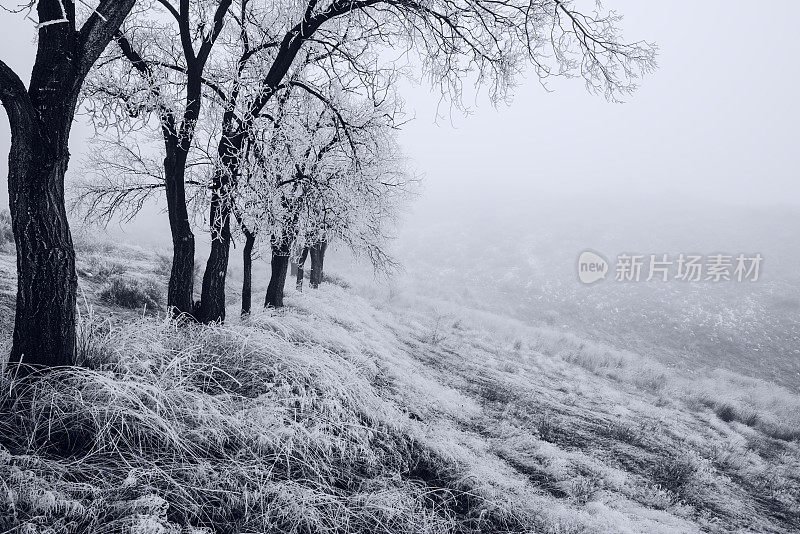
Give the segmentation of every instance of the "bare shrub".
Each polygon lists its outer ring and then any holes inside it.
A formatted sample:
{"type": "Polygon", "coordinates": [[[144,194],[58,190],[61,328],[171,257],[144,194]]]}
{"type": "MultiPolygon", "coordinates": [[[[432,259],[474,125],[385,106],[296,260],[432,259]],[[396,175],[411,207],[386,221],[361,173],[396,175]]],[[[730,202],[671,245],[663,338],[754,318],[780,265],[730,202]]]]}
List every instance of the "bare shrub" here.
{"type": "Polygon", "coordinates": [[[350,285],[347,280],[340,276],[336,274],[327,273],[323,273],[323,282],[328,283],[335,285],[344,289],[350,289],[350,285]]]}
{"type": "Polygon", "coordinates": [[[445,317],[437,313],[435,319],[428,332],[423,337],[422,341],[433,346],[437,346],[444,342],[448,338],[448,334],[446,332],[445,321],[445,317]]]}
{"type": "Polygon", "coordinates": [[[660,487],[676,495],[676,497],[680,495],[686,486],[689,485],[697,471],[697,468],[692,458],[678,453],[672,454],[670,453],[653,466],[652,477],[660,487]]]}
{"type": "Polygon", "coordinates": [[[131,276],[115,275],[109,278],[98,296],[106,303],[129,309],[140,309],[144,308],[157,309],[162,301],[162,288],[152,280],[145,280],[131,276]]]}
{"type": "Polygon", "coordinates": [[[576,502],[578,504],[582,506],[593,500],[600,489],[598,482],[595,478],[581,476],[577,476],[569,485],[569,493],[576,502]]]}

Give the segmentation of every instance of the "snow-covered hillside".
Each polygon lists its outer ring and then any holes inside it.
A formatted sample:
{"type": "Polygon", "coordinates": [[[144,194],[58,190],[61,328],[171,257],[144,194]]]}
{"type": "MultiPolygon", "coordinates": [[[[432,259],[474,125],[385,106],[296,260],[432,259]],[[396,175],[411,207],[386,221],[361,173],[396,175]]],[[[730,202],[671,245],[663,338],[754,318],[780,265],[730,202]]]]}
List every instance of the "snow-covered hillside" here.
{"type": "Polygon", "coordinates": [[[705,207],[694,204],[672,209],[605,203],[590,207],[570,205],[567,198],[549,202],[541,200],[521,209],[510,199],[508,209],[487,219],[479,212],[440,217],[426,213],[419,225],[409,224],[405,230],[399,252],[408,270],[407,283],[419,292],[526,321],[531,324],[546,325],[654,358],[676,369],[692,368],[705,371],[722,368],[775,382],[800,392],[800,259],[800,250],[792,246],[800,220],[800,211],[791,208],[753,209],[738,207],[705,207]],[[716,281],[685,282],[674,279],[674,264],[669,281],[646,281],[649,256],[666,254],[673,263],[682,254],[761,254],[763,261],[758,282],[716,281]],[[579,255],[587,249],[601,252],[612,265],[605,280],[587,287],[578,281],[576,266],[579,255]],[[621,253],[645,255],[640,282],[615,282],[614,261],[621,253]]]}
{"type": "Polygon", "coordinates": [[[161,259],[143,251],[97,245],[84,249],[80,265],[84,290],[80,358],[86,368],[57,370],[46,379],[14,388],[4,377],[0,415],[0,532],[337,532],[344,533],[523,532],[584,533],[795,532],[800,524],[800,397],[776,385],[722,371],[686,376],[640,354],[617,350],[547,326],[535,326],[438,298],[351,281],[348,288],[340,281],[300,293],[287,288],[287,309],[261,312],[225,326],[179,326],[160,315],[119,307],[137,298],[117,299],[108,280],[128,280],[121,288],[138,287],[134,279],[164,278],[161,259]]]}

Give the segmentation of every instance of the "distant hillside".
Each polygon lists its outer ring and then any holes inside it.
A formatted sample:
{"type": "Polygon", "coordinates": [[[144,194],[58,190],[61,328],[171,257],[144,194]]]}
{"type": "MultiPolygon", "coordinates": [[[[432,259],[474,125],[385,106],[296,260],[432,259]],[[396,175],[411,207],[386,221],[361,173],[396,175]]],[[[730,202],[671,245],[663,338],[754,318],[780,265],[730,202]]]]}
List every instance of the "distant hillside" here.
{"type": "Polygon", "coordinates": [[[684,376],[643,355],[618,350],[548,326],[535,326],[409,290],[387,289],[350,280],[299,293],[288,287],[286,310],[261,312],[223,327],[179,326],[159,315],[143,314],[153,284],[163,283],[164,270],[156,254],[98,244],[81,259],[82,285],[93,314],[82,314],[80,360],[87,368],[61,370],[40,381],[12,389],[7,377],[0,386],[0,532],[273,533],[586,533],[797,532],[800,520],[800,397],[778,386],[722,371],[684,376]]]}
{"type": "Polygon", "coordinates": [[[408,283],[417,291],[462,304],[518,318],[532,324],[547,325],[654,358],[674,368],[709,369],[722,368],[779,383],[800,393],[800,268],[800,251],[797,247],[796,229],[800,226],[800,211],[791,208],[760,209],[689,206],[669,211],[622,205],[579,207],[555,203],[543,206],[535,203],[527,210],[510,208],[486,221],[481,214],[421,218],[426,222],[405,230],[400,253],[408,269],[408,283]],[[607,280],[588,287],[578,283],[576,268],[578,255],[587,248],[602,252],[613,265],[617,253],[669,254],[674,262],[679,254],[760,253],[764,258],[758,283],[615,282],[613,270],[607,280]]]}

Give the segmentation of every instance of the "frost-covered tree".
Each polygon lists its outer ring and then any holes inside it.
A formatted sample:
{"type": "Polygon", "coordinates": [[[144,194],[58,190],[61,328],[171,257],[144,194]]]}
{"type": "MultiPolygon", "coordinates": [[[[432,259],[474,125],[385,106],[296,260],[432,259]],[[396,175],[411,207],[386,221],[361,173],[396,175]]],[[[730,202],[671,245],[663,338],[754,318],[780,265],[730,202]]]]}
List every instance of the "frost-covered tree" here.
{"type": "Polygon", "coordinates": [[[420,58],[422,73],[453,102],[459,104],[463,85],[469,80],[487,87],[493,100],[502,100],[513,85],[514,76],[528,64],[543,81],[552,76],[580,76],[589,88],[614,100],[634,90],[637,77],[654,66],[654,48],[643,41],[625,45],[619,34],[619,17],[612,12],[606,15],[576,7],[576,2],[561,0],[531,1],[395,0],[308,0],[301,2],[237,0],[231,22],[219,34],[218,56],[199,81],[218,110],[218,122],[210,129],[218,133],[207,220],[211,226],[212,243],[203,278],[200,303],[194,315],[203,322],[225,318],[225,284],[231,239],[231,219],[234,209],[232,193],[245,173],[243,155],[255,132],[265,129],[259,124],[275,115],[280,96],[290,90],[304,93],[325,103],[327,87],[335,82],[345,93],[367,97],[384,89],[399,67],[391,51],[400,49],[400,57],[420,58]]]}
{"type": "MultiPolygon", "coordinates": [[[[107,133],[110,129],[115,136],[106,136],[106,145],[112,140],[120,147],[106,146],[129,165],[122,177],[135,177],[129,187],[117,188],[117,192],[126,191],[126,195],[116,196],[116,203],[144,199],[149,185],[158,188],[158,184],[138,184],[138,172],[145,157],[136,131],[149,128],[159,130],[163,143],[163,172],[159,173],[163,184],[173,245],[173,258],[168,288],[167,305],[177,313],[193,314],[193,294],[195,241],[187,205],[186,180],[192,180],[188,171],[195,132],[203,110],[204,85],[214,87],[206,70],[214,71],[212,55],[228,19],[234,17],[231,6],[234,0],[140,0],[139,4],[115,37],[116,46],[110,47],[98,68],[94,70],[85,91],[96,128],[107,133]]],[[[113,199],[114,195],[96,195],[102,189],[94,185],[87,193],[95,192],[90,202],[113,199]]],[[[106,154],[99,153],[100,170],[105,169],[106,154]]],[[[101,181],[118,181],[118,176],[100,175],[101,181]]],[[[155,174],[148,171],[147,176],[154,178],[155,174]]]]}
{"type": "Polygon", "coordinates": [[[36,23],[38,35],[37,50],[30,83],[27,88],[16,72],[0,59],[0,99],[8,115],[11,129],[11,147],[9,157],[9,201],[17,252],[17,291],[15,323],[9,368],[23,373],[30,369],[73,364],[76,350],[76,302],[77,280],[74,248],[66,214],[64,191],[64,178],[69,162],[68,141],[85,78],[132,8],[135,0],[102,0],[98,2],[82,2],[77,10],[73,0],[39,0],[22,7],[36,23]]]}
{"type": "Polygon", "coordinates": [[[247,225],[269,233],[272,273],[264,305],[278,307],[283,305],[283,289],[292,250],[311,249],[315,284],[320,280],[320,269],[326,244],[332,240],[345,244],[354,252],[366,254],[378,268],[388,268],[392,262],[382,253],[389,229],[406,197],[409,181],[393,134],[402,115],[397,101],[391,92],[379,100],[368,99],[356,100],[338,88],[330,87],[324,100],[301,90],[283,102],[278,116],[261,135],[259,146],[264,146],[255,165],[246,165],[255,172],[246,172],[231,193],[238,218],[253,221],[247,225]]]}
{"type": "MultiPolygon", "coordinates": [[[[230,165],[219,151],[209,157],[207,153],[193,154],[197,147],[193,142],[198,128],[216,135],[217,145],[221,146],[227,137],[219,132],[224,125],[240,122],[236,103],[243,95],[253,91],[271,61],[271,49],[278,47],[272,31],[276,19],[292,6],[259,0],[191,0],[172,5],[169,0],[151,0],[136,10],[116,36],[117,46],[110,49],[94,73],[86,90],[94,123],[103,135],[89,171],[91,178],[80,185],[82,203],[91,217],[98,215],[104,220],[121,209],[134,213],[153,192],[165,189],[174,251],[167,303],[180,312],[192,313],[202,320],[222,318],[216,312],[222,304],[207,296],[219,294],[218,282],[223,280],[212,266],[205,272],[201,301],[192,306],[192,273],[194,250],[187,185],[199,184],[209,176],[208,169],[216,169],[209,219],[212,223],[212,253],[209,266],[219,265],[219,242],[230,242],[230,227],[218,223],[221,215],[228,220],[231,206],[219,209],[223,191],[219,184],[228,181],[225,171],[230,165]],[[154,172],[151,153],[142,146],[155,128],[163,138],[163,170],[154,172]]],[[[360,85],[370,85],[376,74],[369,72],[366,63],[349,74],[333,73],[340,81],[347,77],[360,79],[360,85]]],[[[323,49],[317,48],[317,53],[295,71],[300,72],[312,61],[331,62],[323,49]]],[[[354,58],[363,56],[363,44],[346,47],[339,42],[342,51],[354,58]]],[[[224,266],[227,270],[227,250],[225,246],[224,266]]],[[[239,157],[230,152],[226,158],[239,157]]]]}
{"type": "Polygon", "coordinates": [[[231,190],[241,174],[239,157],[254,125],[268,112],[275,96],[291,85],[315,93],[330,80],[344,78],[348,87],[360,84],[366,88],[377,79],[382,51],[400,49],[422,61],[422,67],[429,80],[454,102],[458,103],[467,79],[488,87],[493,100],[503,99],[513,84],[514,76],[528,64],[542,80],[552,76],[580,76],[589,88],[614,100],[634,90],[637,77],[654,66],[654,48],[645,42],[626,43],[620,38],[619,17],[612,12],[606,15],[577,8],[575,2],[567,0],[477,0],[307,0],[299,2],[282,2],[264,9],[251,2],[252,16],[242,17],[242,35],[267,30],[272,37],[263,41],[270,44],[252,63],[246,38],[241,56],[249,61],[237,77],[235,88],[227,93],[218,152],[219,167],[213,180],[209,220],[212,224],[212,247],[204,275],[200,316],[203,321],[225,319],[225,284],[230,244],[231,190]],[[298,79],[315,81],[299,86],[298,79]]]}

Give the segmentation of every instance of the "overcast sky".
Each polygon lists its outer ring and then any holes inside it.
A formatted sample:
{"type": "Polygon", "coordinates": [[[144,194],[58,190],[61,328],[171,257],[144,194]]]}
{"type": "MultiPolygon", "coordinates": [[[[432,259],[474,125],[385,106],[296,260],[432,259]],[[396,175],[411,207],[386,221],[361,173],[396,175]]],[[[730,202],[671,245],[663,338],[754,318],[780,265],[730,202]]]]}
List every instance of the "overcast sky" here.
{"type": "MultiPolygon", "coordinates": [[[[623,23],[626,39],[655,41],[660,47],[659,70],[642,81],[640,90],[624,104],[610,104],[600,96],[587,94],[580,80],[551,81],[548,94],[533,76],[519,82],[512,105],[495,109],[480,99],[472,115],[436,120],[437,99],[427,86],[404,86],[403,96],[416,118],[400,136],[404,148],[426,181],[420,205],[430,207],[457,204],[499,210],[508,199],[534,201],[541,193],[568,194],[577,200],[622,197],[641,203],[679,202],[681,197],[749,204],[799,203],[800,183],[796,156],[800,118],[797,89],[800,78],[800,42],[796,27],[800,12],[798,0],[772,0],[758,4],[748,1],[676,1],[607,0],[604,5],[625,15],[623,23]]],[[[33,53],[33,26],[18,16],[1,13],[0,18],[0,58],[28,76],[33,53]]],[[[77,170],[81,143],[88,130],[78,124],[73,133],[73,172],[77,170]]],[[[0,112],[0,152],[7,155],[9,139],[6,115],[0,112]]],[[[6,176],[5,155],[0,170],[6,176]]]]}
{"type": "Polygon", "coordinates": [[[654,201],[682,196],[742,203],[796,203],[800,197],[800,173],[797,159],[800,118],[798,93],[800,40],[795,26],[800,17],[800,1],[772,0],[756,5],[745,1],[661,1],[607,0],[604,5],[623,13],[626,38],[653,40],[659,45],[659,70],[642,81],[640,90],[624,105],[609,104],[600,97],[587,94],[578,79],[551,83],[552,93],[545,93],[533,78],[518,87],[513,105],[496,111],[483,105],[469,118],[457,118],[455,130],[447,123],[434,127],[432,105],[425,87],[406,93],[410,107],[417,109],[417,120],[406,129],[403,146],[427,175],[427,198],[436,201],[448,192],[466,191],[472,196],[480,190],[494,190],[513,198],[516,192],[540,189],[590,198],[617,194],[654,201]]]}

